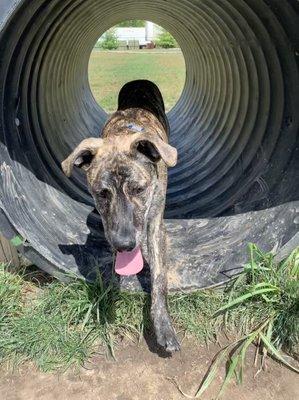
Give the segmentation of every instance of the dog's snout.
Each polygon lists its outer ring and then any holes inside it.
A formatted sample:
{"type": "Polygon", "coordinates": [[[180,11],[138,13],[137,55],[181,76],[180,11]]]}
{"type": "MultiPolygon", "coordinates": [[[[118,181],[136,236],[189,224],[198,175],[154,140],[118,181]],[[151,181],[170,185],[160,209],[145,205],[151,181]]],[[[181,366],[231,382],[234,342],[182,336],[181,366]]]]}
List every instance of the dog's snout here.
{"type": "Polygon", "coordinates": [[[115,249],[120,252],[125,251],[132,251],[136,246],[136,241],[134,237],[132,236],[125,235],[127,236],[125,236],[117,234],[113,236],[112,240],[112,244],[115,249]]]}

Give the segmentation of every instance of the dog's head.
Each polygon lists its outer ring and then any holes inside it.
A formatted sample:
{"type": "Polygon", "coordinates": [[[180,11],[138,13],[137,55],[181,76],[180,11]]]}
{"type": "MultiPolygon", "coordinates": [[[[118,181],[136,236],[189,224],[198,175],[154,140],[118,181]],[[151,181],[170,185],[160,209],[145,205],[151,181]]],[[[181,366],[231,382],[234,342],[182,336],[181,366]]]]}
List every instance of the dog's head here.
{"type": "Polygon", "coordinates": [[[86,171],[89,189],[94,199],[96,207],[101,216],[107,240],[116,251],[130,251],[141,244],[145,236],[149,217],[157,211],[160,206],[164,207],[166,174],[162,178],[157,176],[157,165],[160,161],[171,167],[177,163],[177,153],[176,149],[163,141],[157,135],[139,133],[102,139],[98,138],[91,138],[83,140],[62,164],[62,168],[66,175],[71,176],[74,165],[86,171]]]}

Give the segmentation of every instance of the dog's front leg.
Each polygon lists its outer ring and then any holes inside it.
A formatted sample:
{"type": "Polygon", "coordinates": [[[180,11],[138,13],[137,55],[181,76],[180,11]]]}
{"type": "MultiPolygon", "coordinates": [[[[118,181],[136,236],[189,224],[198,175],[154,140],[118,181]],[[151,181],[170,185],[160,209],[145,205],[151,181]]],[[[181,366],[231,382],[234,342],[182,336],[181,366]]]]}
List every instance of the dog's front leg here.
{"type": "Polygon", "coordinates": [[[167,272],[165,259],[166,257],[166,233],[162,215],[158,215],[149,223],[148,230],[148,246],[151,276],[151,315],[153,322],[158,344],[166,349],[166,351],[171,352],[178,351],[180,348],[167,308],[167,272]]]}

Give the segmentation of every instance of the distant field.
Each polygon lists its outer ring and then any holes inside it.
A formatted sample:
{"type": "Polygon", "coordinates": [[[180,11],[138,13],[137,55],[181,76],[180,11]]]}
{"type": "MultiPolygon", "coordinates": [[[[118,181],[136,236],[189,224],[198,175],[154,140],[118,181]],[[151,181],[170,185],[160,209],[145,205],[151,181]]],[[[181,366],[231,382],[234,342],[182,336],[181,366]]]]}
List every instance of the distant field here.
{"type": "Polygon", "coordinates": [[[185,78],[185,66],[184,59],[181,53],[172,51],[166,52],[151,51],[129,52],[109,52],[93,51],[90,59],[89,70],[89,78],[92,91],[96,99],[107,112],[111,112],[115,110],[117,106],[117,98],[119,90],[126,82],[136,79],[149,79],[156,83],[162,92],[167,110],[171,109],[177,101],[183,89],[185,78]]]}

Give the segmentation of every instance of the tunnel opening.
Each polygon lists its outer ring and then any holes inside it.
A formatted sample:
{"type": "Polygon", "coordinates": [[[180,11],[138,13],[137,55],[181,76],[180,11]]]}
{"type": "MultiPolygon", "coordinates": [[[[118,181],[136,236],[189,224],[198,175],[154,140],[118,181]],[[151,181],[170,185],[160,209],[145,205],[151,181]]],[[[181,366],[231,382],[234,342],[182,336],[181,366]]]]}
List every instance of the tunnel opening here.
{"type": "MultiPolygon", "coordinates": [[[[86,0],[65,1],[21,0],[14,2],[4,0],[0,7],[0,46],[1,60],[0,69],[1,231],[9,237],[18,234],[24,239],[23,251],[38,265],[54,274],[67,270],[87,277],[98,266],[105,268],[111,263],[111,254],[101,229],[100,218],[93,211],[93,202],[87,190],[84,174],[77,170],[70,181],[62,173],[60,163],[82,139],[92,136],[98,137],[107,115],[94,99],[88,82],[88,62],[94,43],[110,27],[122,20],[133,18],[151,20],[171,32],[180,44],[186,63],[186,79],[184,89],[176,105],[168,114],[171,129],[170,143],[178,148],[179,164],[169,171],[169,183],[165,216],[170,239],[172,269],[169,287],[190,289],[220,283],[238,271],[244,259],[246,242],[256,242],[266,249],[280,248],[293,239],[298,227],[298,153],[299,101],[298,56],[299,52],[298,13],[292,1],[262,0],[247,1],[239,0],[171,1],[155,0],[151,2],[132,0],[122,2],[86,0]]],[[[123,281],[125,287],[140,287],[135,277],[123,281]]]]}
{"type": "Polygon", "coordinates": [[[173,36],[162,27],[157,25],[150,21],[136,20],[122,21],[116,25],[111,27],[97,40],[90,56],[88,70],[89,82],[92,94],[99,105],[106,113],[110,114],[116,110],[118,94],[122,86],[129,81],[144,79],[154,82],[159,88],[163,96],[166,112],[170,111],[178,102],[184,87],[186,75],[186,70],[184,57],[178,43],[173,36]]]}

